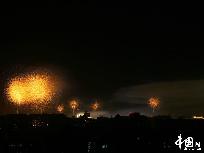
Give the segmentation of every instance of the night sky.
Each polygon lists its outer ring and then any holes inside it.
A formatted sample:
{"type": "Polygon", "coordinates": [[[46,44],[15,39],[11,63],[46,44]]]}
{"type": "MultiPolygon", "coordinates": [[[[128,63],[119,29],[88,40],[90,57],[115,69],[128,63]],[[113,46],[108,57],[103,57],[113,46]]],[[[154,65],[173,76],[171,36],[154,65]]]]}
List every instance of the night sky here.
{"type": "MultiPolygon", "coordinates": [[[[168,4],[161,5],[153,3],[146,4],[122,2],[118,1],[114,2],[104,1],[100,2],[96,1],[55,1],[18,3],[20,2],[3,4],[1,12],[0,48],[1,56],[0,54],[1,92],[7,80],[12,74],[22,72],[26,69],[41,67],[50,68],[61,73],[64,77],[69,88],[63,95],[65,99],[71,97],[78,97],[82,99],[85,104],[94,99],[99,99],[103,102],[104,110],[110,113],[122,113],[126,114],[131,111],[137,111],[148,114],[149,109],[146,105],[146,98],[153,96],[157,96],[162,100],[161,107],[158,113],[176,115],[185,115],[202,114],[204,106],[204,98],[202,93],[204,88],[203,50],[202,13],[202,9],[189,4],[182,5],[168,4]]],[[[5,98],[3,93],[1,97],[2,105],[1,110],[6,109],[5,98]]]]}

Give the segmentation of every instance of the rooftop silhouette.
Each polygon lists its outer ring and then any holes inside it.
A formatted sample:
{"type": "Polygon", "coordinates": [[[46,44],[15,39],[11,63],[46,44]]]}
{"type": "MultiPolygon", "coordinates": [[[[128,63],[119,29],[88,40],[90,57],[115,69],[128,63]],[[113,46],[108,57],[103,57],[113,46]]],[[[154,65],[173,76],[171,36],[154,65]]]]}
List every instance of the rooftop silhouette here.
{"type": "Polygon", "coordinates": [[[18,115],[14,114],[2,116],[0,118],[0,152],[4,152],[15,153],[19,152],[24,153],[32,153],[36,152],[40,153],[49,152],[59,153],[66,152],[94,152],[98,153],[121,152],[127,153],[128,152],[180,152],[179,148],[175,145],[178,135],[181,134],[186,137],[191,136],[197,140],[203,142],[203,136],[204,120],[200,119],[173,119],[169,116],[163,116],[149,117],[143,116],[138,113],[133,113],[128,116],[120,116],[119,114],[111,118],[103,117],[99,117],[96,119],[89,118],[89,115],[86,111],[85,115],[78,118],[69,118],[62,114],[34,114],[30,115],[20,114],[18,115]]]}

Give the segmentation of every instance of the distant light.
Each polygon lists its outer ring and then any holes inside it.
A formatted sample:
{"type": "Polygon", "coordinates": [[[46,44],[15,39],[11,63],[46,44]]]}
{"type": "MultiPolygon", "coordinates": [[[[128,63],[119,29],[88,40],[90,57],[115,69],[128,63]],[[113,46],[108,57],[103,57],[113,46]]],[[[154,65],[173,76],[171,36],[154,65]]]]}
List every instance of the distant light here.
{"type": "Polygon", "coordinates": [[[107,149],[108,147],[107,143],[106,145],[105,143],[103,146],[102,144],[102,149],[107,149]]]}
{"type": "Polygon", "coordinates": [[[33,120],[32,122],[32,126],[35,128],[42,127],[46,127],[47,126],[48,128],[49,124],[44,122],[45,121],[37,120],[33,120]]]}
{"type": "Polygon", "coordinates": [[[202,116],[193,116],[193,119],[204,119],[204,117],[202,116]]]}
{"type": "Polygon", "coordinates": [[[76,117],[79,118],[85,114],[82,112],[78,113],[77,112],[76,117]]]}

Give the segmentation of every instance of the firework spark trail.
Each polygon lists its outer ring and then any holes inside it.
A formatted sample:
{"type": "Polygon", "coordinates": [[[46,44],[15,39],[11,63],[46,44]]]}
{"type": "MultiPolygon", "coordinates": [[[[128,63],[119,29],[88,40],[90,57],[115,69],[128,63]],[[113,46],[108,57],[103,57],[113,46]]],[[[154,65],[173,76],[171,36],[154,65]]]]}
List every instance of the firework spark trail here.
{"type": "Polygon", "coordinates": [[[10,80],[6,89],[6,97],[7,95],[9,101],[15,104],[19,107],[21,105],[30,105],[30,106],[34,105],[37,109],[41,109],[51,101],[55,96],[57,92],[57,88],[56,81],[52,76],[47,73],[31,73],[15,77],[10,80]]]}

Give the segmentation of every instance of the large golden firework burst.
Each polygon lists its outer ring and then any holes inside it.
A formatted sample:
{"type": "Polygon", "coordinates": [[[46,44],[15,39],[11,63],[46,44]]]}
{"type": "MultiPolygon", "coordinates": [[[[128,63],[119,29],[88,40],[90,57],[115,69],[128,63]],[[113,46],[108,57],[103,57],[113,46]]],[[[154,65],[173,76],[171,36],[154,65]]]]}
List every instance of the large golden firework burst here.
{"type": "Polygon", "coordinates": [[[33,73],[24,74],[24,75],[17,76],[11,79],[10,80],[7,85],[6,90],[6,97],[7,95],[9,101],[19,106],[22,105],[30,105],[30,106],[34,105],[37,109],[46,105],[54,98],[57,92],[57,85],[56,81],[53,76],[47,73],[37,73],[33,72],[33,73]]]}

